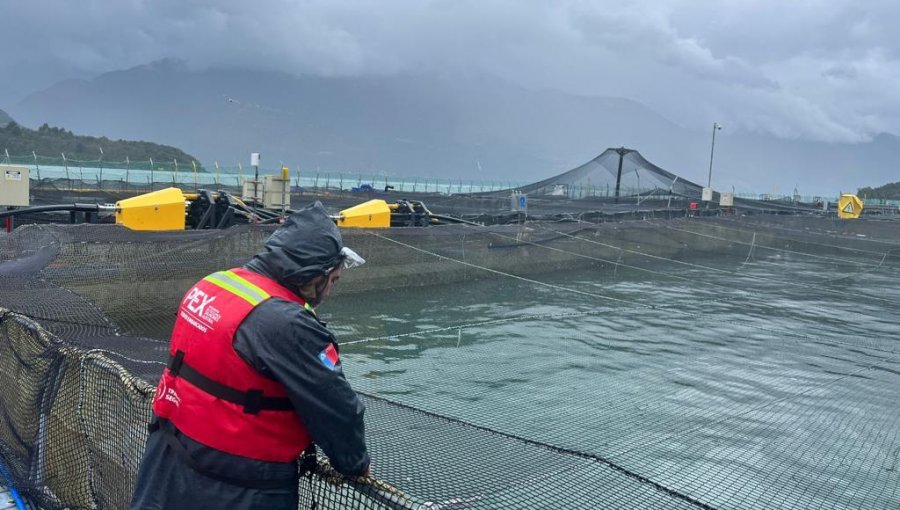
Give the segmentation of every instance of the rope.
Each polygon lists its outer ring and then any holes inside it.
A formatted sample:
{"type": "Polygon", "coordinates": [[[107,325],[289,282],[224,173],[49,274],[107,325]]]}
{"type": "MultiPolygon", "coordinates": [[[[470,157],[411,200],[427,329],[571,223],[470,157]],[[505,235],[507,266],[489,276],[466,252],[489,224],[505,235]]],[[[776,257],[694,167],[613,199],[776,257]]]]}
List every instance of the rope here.
{"type": "Polygon", "coordinates": [[[522,316],[488,320],[468,323],[462,323],[446,327],[436,328],[406,333],[376,337],[369,337],[351,341],[341,342],[341,346],[345,346],[376,341],[393,340],[408,337],[424,336],[449,331],[475,328],[492,325],[514,322],[524,322],[532,320],[560,319],[574,317],[579,317],[593,315],[598,315],[617,309],[613,308],[607,308],[605,309],[566,313],[554,315],[538,314],[533,314],[522,316]]]}
{"type": "MultiPolygon", "coordinates": [[[[710,314],[688,312],[663,305],[643,304],[621,298],[617,298],[571,289],[558,285],[546,283],[474,264],[436,253],[399,241],[395,240],[374,232],[369,232],[369,234],[385,240],[444,260],[461,264],[470,267],[533,284],[550,287],[554,289],[613,301],[626,304],[631,306],[620,308],[613,308],[612,311],[623,311],[639,309],[658,310],[666,310],[684,316],[694,318],[708,318],[710,314]]],[[[805,339],[809,341],[822,343],[821,338],[811,335],[768,328],[742,321],[719,319],[712,322],[722,322],[739,323],[748,327],[776,335],[787,336],[805,339]]],[[[857,347],[857,345],[838,341],[829,341],[829,343],[857,347]]],[[[371,339],[363,339],[352,342],[359,343],[371,341],[371,339]]],[[[857,337],[867,340],[876,340],[868,337],[857,337]]],[[[454,326],[446,329],[456,329],[460,326],[454,326]]],[[[550,249],[559,250],[553,247],[546,247],[550,249]]],[[[870,348],[874,350],[882,350],[877,348],[870,348]]],[[[411,333],[405,335],[416,336],[411,333]]],[[[885,350],[885,352],[894,352],[885,350]]]]}
{"type": "MultiPolygon", "coordinates": [[[[621,303],[634,304],[631,301],[569,288],[532,279],[481,266],[449,257],[389,238],[374,232],[369,232],[369,234],[382,239],[428,255],[477,269],[533,284],[567,292],[621,303]]],[[[652,308],[652,305],[644,305],[652,308]]]]}
{"type": "MultiPolygon", "coordinates": [[[[781,248],[768,247],[760,245],[761,248],[779,252],[786,253],[820,259],[834,262],[838,262],[855,265],[871,265],[869,264],[862,264],[849,260],[821,255],[818,255],[781,248]]],[[[711,234],[701,233],[686,229],[681,229],[670,226],[661,226],[664,228],[694,235],[733,243],[745,245],[749,243],[733,239],[716,236],[711,234]]],[[[879,253],[857,250],[849,248],[844,248],[846,249],[875,255],[879,253]]],[[[823,245],[835,248],[842,248],[842,247],[831,245],[823,245]]],[[[809,243],[816,244],[822,245],[821,243],[809,243]]]]}
{"type": "MultiPolygon", "coordinates": [[[[826,236],[838,239],[851,239],[855,241],[862,240],[857,236],[840,235],[829,231],[824,231],[819,230],[813,231],[802,229],[785,227],[785,226],[767,222],[754,222],[756,226],[764,226],[768,229],[785,231],[788,232],[794,232],[806,235],[814,234],[812,235],[826,236]]],[[[865,237],[863,240],[874,243],[883,244],[887,244],[891,246],[897,246],[896,242],[889,241],[875,238],[865,237]]],[[[837,223],[839,223],[847,220],[838,220],[837,223]]],[[[833,245],[824,245],[828,247],[833,245]]]]}
{"type": "MultiPolygon", "coordinates": [[[[757,275],[742,274],[724,269],[687,262],[620,247],[541,227],[546,231],[575,239],[581,241],[606,247],[633,254],[686,266],[695,269],[700,269],[743,278],[780,284],[785,283],[775,279],[757,275]]],[[[791,285],[839,295],[844,295],[843,291],[825,288],[821,287],[821,284],[855,276],[867,272],[865,271],[834,280],[825,280],[812,284],[803,284],[793,283],[791,285]]],[[[627,265],[626,267],[656,275],[664,276],[694,282],[691,278],[634,266],[627,265]]],[[[549,246],[537,245],[576,256],[591,257],[549,246]]],[[[749,260],[755,246],[756,233],[754,232],[747,259],[744,264],[749,260]]],[[[885,253],[878,265],[869,268],[869,272],[880,268],[889,253],[885,253]]],[[[872,299],[884,301],[893,304],[894,301],[876,296],[866,295],[872,299]]],[[[722,284],[707,283],[707,285],[722,287],[728,289],[732,288],[722,284]]],[[[757,294],[750,291],[744,290],[745,293],[752,295],[757,294]]],[[[872,316],[858,312],[853,312],[868,317],[872,316]]],[[[612,262],[605,259],[594,259],[599,261],[612,262]]],[[[614,263],[619,265],[619,260],[614,263]]]]}
{"type": "Polygon", "coordinates": [[[562,447],[500,431],[476,424],[457,418],[422,409],[368,393],[360,392],[363,396],[402,408],[460,425],[521,442],[530,445],[539,447],[553,452],[592,460],[607,466],[643,484],[651,485],[656,489],[672,497],[679,499],[704,510],[716,510],[716,508],[693,497],[663,485],[625,467],[603,456],[577,450],[562,447]]]}

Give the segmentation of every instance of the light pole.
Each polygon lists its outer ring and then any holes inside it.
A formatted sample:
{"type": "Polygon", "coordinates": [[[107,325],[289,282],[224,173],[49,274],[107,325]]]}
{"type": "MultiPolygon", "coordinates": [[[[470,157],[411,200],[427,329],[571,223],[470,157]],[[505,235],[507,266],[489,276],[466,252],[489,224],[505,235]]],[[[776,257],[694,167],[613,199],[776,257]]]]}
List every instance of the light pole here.
{"type": "Polygon", "coordinates": [[[716,122],[714,122],[712,130],[712,135],[711,150],[709,170],[708,181],[708,185],[707,187],[711,189],[711,178],[713,163],[715,140],[716,131],[721,130],[723,126],[720,125],[716,122]]]}

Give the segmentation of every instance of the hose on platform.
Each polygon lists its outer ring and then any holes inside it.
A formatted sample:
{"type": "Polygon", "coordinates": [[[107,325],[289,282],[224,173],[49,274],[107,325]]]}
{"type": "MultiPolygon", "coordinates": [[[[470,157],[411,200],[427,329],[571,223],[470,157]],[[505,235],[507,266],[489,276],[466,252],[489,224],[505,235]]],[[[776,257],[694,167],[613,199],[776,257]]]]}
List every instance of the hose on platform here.
{"type": "Polygon", "coordinates": [[[1,462],[0,465],[0,481],[2,481],[6,484],[10,494],[16,506],[17,510],[29,510],[14,484],[10,476],[1,462]]]}
{"type": "Polygon", "coordinates": [[[84,204],[74,203],[76,204],[52,205],[48,205],[27,207],[3,211],[0,211],[0,218],[15,216],[20,214],[65,211],[90,212],[95,212],[114,211],[116,207],[97,204],[84,204]]]}

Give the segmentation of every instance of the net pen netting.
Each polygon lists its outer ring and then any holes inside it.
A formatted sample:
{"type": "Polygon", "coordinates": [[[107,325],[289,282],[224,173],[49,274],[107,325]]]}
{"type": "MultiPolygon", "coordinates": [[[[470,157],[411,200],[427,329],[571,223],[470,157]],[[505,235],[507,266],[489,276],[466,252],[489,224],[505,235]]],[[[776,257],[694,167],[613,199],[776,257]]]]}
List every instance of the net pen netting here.
{"type": "MultiPolygon", "coordinates": [[[[315,478],[300,481],[301,508],[458,508],[713,508],[758,509],[894,508],[900,500],[900,354],[896,279],[900,262],[900,222],[870,220],[845,222],[819,217],[741,216],[592,224],[568,221],[489,227],[459,226],[344,232],[345,243],[368,258],[367,265],[342,277],[338,294],[321,309],[341,341],[345,372],[367,407],[367,432],[376,480],[339,480],[322,457],[315,478]]],[[[153,387],[162,370],[175,308],[186,289],[205,274],[244,263],[273,229],[247,225],[223,231],[140,234],[109,225],[29,225],[0,238],[0,379],[7,390],[0,399],[0,457],[27,494],[46,508],[126,508],[144,443],[153,387]]]]}

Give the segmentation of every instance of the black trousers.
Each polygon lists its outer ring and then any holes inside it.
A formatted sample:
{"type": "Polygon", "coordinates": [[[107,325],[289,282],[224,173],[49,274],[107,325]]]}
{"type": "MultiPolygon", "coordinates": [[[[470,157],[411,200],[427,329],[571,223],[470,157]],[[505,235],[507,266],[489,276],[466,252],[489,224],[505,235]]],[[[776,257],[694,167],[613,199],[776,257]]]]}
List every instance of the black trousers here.
{"type": "Polygon", "coordinates": [[[138,474],[130,510],[184,510],[223,509],[246,510],[296,510],[298,506],[298,473],[296,463],[274,463],[239,457],[209,448],[184,436],[170,423],[162,422],[159,429],[150,433],[138,474]],[[287,484],[274,488],[253,488],[223,481],[243,478],[262,480],[287,480],[287,484]],[[174,438],[183,448],[183,452],[178,452],[170,442],[174,438]],[[183,454],[189,455],[194,467],[184,461],[183,454]]]}

